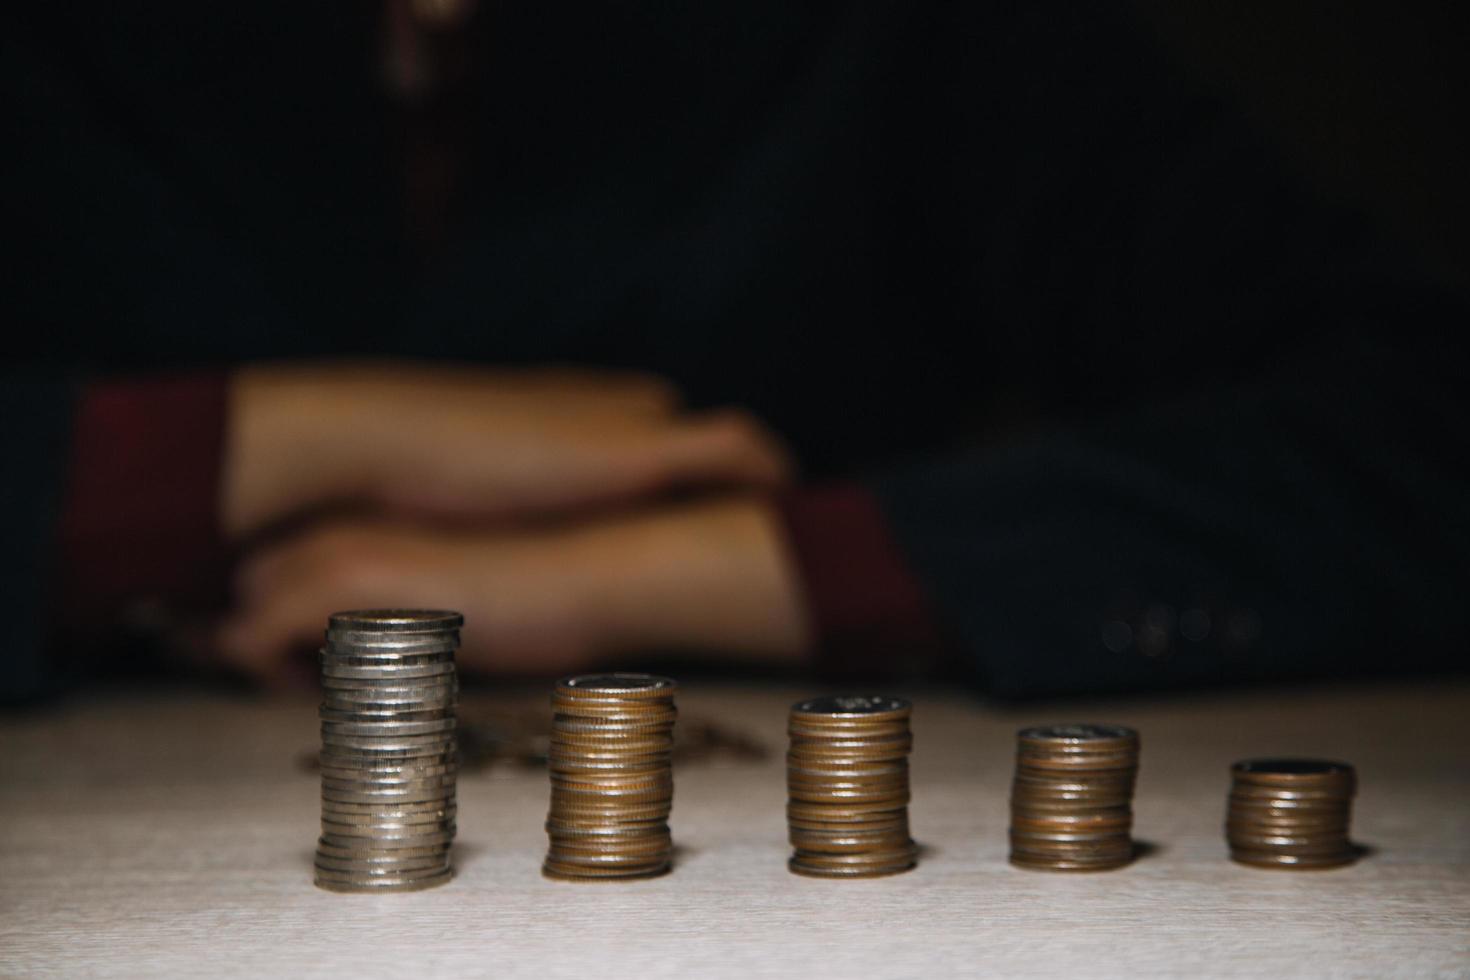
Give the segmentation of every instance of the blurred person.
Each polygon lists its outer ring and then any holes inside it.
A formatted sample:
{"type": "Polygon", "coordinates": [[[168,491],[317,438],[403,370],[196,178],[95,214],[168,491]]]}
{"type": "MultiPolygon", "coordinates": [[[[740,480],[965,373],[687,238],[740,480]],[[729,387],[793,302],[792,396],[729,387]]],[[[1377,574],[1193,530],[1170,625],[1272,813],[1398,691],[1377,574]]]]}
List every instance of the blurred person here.
{"type": "Polygon", "coordinates": [[[1125,10],[1068,3],[912,9],[896,4],[657,9],[636,4],[557,9],[391,2],[375,13],[278,6],[20,9],[3,14],[7,112],[19,137],[5,165],[6,218],[22,250],[7,271],[21,329],[4,382],[6,621],[17,625],[3,682],[14,697],[54,687],[66,661],[42,651],[72,623],[114,623],[127,608],[225,604],[207,652],[265,681],[279,680],[336,607],[442,605],[465,611],[467,670],[559,674],[664,649],[746,663],[814,663],[835,674],[920,676],[947,669],[1000,696],[1129,690],[1448,666],[1470,571],[1470,495],[1457,466],[1469,420],[1460,364],[1442,355],[1444,332],[1463,323],[1464,303],[1368,217],[1324,200],[1248,117],[1181,67],[1125,10]]]}

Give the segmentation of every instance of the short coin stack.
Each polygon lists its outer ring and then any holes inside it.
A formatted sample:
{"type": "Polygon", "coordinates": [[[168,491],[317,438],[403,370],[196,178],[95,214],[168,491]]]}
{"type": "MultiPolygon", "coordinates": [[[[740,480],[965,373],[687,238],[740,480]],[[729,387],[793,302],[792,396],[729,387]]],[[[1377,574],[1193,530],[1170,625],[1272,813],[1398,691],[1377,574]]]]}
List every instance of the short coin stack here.
{"type": "Polygon", "coordinates": [[[322,832],[315,857],[315,882],[324,889],[351,892],[413,891],[441,884],[451,877],[449,857],[455,831],[456,783],[455,719],[457,688],[454,658],[463,617],[450,611],[370,610],[331,615],[321,656],[324,699],[320,709],[321,731],[322,832]]]}
{"type": "Polygon", "coordinates": [[[907,808],[910,799],[908,757],[913,743],[909,728],[911,704],[903,699],[879,696],[825,697],[802,701],[793,706],[789,719],[788,790],[789,839],[794,849],[788,868],[805,876],[836,878],[873,877],[906,871],[916,865],[917,847],[910,836],[907,808]]]}
{"type": "Polygon", "coordinates": [[[1352,800],[1356,787],[1355,769],[1346,763],[1300,759],[1262,759],[1237,762],[1232,768],[1232,786],[1229,798],[1226,829],[1231,859],[1244,864],[1270,868],[1317,869],[1336,867],[1353,862],[1359,853],[1348,837],[1352,800]]]}
{"type": "Polygon", "coordinates": [[[1138,765],[1140,744],[1136,731],[1116,725],[1076,724],[1027,728],[1018,732],[1018,754],[1011,799],[1010,862],[1020,867],[1056,871],[1106,870],[1128,864],[1134,856],[1131,803],[1138,765]]]}
{"type": "Polygon", "coordinates": [[[673,680],[642,674],[615,673],[574,677],[559,682],[552,695],[553,719],[549,753],[551,799],[546,828],[550,842],[542,873],[553,878],[592,880],[644,878],[662,874],[671,866],[672,842],[668,825],[673,789],[671,766],[676,685],[673,680]]]}

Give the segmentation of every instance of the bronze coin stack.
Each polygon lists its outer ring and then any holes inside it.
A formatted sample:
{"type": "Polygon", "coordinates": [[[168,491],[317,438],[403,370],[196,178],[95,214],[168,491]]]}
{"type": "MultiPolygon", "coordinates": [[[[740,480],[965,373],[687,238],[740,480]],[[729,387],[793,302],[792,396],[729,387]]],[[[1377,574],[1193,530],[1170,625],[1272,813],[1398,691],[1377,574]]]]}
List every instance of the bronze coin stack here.
{"type": "Polygon", "coordinates": [[[789,841],[795,850],[789,862],[790,871],[807,876],[831,878],[875,877],[908,871],[916,865],[917,847],[910,836],[907,807],[910,799],[908,763],[912,742],[909,726],[912,705],[903,699],[878,696],[827,697],[802,701],[793,706],[789,717],[788,790],[789,841]]]}
{"type": "Polygon", "coordinates": [[[1018,732],[1018,752],[1011,799],[1010,862],[1022,868],[1059,871],[1085,871],[1113,869],[1128,864],[1134,856],[1131,803],[1138,765],[1140,744],[1136,731],[1117,725],[1074,724],[1026,728],[1018,732]]]}
{"type": "Polygon", "coordinates": [[[549,754],[551,797],[546,829],[550,842],[542,873],[553,878],[584,880],[647,878],[665,873],[671,864],[672,842],[668,824],[673,791],[671,766],[676,684],[670,679],[642,674],[614,673],[574,677],[559,682],[552,695],[553,717],[549,754]]]}
{"type": "Polygon", "coordinates": [[[455,832],[457,762],[455,744],[457,681],[454,659],[463,619],[458,613],[414,610],[369,610],[331,615],[321,656],[323,699],[320,709],[322,828],[315,859],[315,883],[326,890],[350,892],[415,891],[439,885],[451,878],[450,852],[455,832]]]}
{"type": "Polygon", "coordinates": [[[1352,800],[1356,789],[1355,769],[1347,763],[1302,759],[1261,759],[1238,762],[1232,767],[1232,785],[1228,803],[1226,831],[1231,857],[1236,862],[1264,868],[1320,869],[1337,867],[1354,862],[1360,852],[1348,839],[1352,800]]]}

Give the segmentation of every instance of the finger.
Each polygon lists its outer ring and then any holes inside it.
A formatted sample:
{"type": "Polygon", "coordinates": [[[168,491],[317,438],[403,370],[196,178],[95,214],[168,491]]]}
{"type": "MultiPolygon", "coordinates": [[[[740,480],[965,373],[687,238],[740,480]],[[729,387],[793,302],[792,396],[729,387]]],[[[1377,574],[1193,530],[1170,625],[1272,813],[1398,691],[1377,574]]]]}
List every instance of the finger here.
{"type": "Polygon", "coordinates": [[[794,465],[786,449],[751,416],[739,410],[722,410],[686,422],[660,440],[656,447],[657,463],[665,482],[671,485],[728,484],[766,488],[781,486],[791,480],[794,465]]]}
{"type": "Polygon", "coordinates": [[[298,559],[297,550],[284,545],[266,545],[257,552],[243,559],[235,570],[233,578],[233,595],[237,604],[244,606],[253,606],[270,594],[276,582],[292,576],[292,566],[298,559]]]}
{"type": "Polygon", "coordinates": [[[212,647],[220,662],[245,674],[272,689],[294,688],[291,666],[293,655],[311,643],[311,632],[273,608],[234,613],[215,630],[212,647]]]}
{"type": "Polygon", "coordinates": [[[288,665],[293,654],[314,644],[324,620],[323,597],[318,589],[297,572],[302,562],[296,560],[288,547],[266,555],[242,568],[236,609],[215,630],[213,638],[215,651],[222,661],[274,687],[286,679],[288,665]]]}
{"type": "Polygon", "coordinates": [[[330,613],[339,609],[425,604],[423,592],[434,592],[433,575],[414,574],[420,550],[433,540],[408,527],[359,522],[310,528],[284,540],[246,562],[237,573],[236,608],[215,634],[220,658],[267,680],[277,678],[294,653],[319,647],[322,627],[330,613]]]}

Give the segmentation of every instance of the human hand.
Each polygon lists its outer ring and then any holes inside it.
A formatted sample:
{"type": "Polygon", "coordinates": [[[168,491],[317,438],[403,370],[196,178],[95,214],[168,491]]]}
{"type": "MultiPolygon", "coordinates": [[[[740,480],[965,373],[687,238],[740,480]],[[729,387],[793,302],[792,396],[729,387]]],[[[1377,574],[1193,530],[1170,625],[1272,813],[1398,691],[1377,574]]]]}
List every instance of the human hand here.
{"type": "Polygon", "coordinates": [[[652,650],[720,653],[750,659],[793,660],[806,648],[808,629],[798,585],[766,503],[758,498],[738,498],[684,505],[554,529],[469,532],[383,522],[339,521],[312,527],[254,553],[238,570],[236,608],[216,636],[221,658],[268,683],[288,676],[292,653],[318,645],[327,616],[340,609],[380,607],[454,608],[466,615],[461,662],[467,670],[505,674],[562,674],[608,663],[622,654],[652,650]]]}
{"type": "Polygon", "coordinates": [[[785,481],[791,467],[781,447],[752,418],[735,410],[696,415],[681,414],[672,386],[650,376],[558,370],[512,371],[406,365],[264,366],[242,369],[232,381],[230,423],[222,479],[222,524],[228,537],[241,537],[293,514],[334,503],[362,503],[396,514],[504,519],[549,515],[644,500],[675,489],[722,487],[770,488],[785,481]]]}

